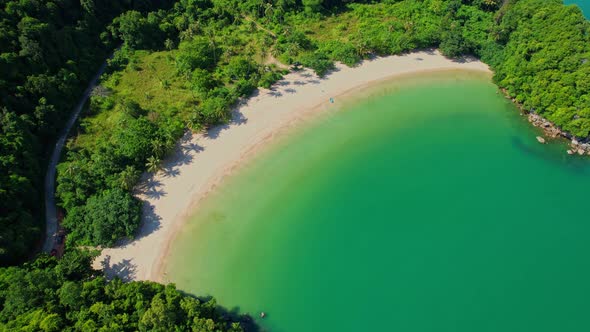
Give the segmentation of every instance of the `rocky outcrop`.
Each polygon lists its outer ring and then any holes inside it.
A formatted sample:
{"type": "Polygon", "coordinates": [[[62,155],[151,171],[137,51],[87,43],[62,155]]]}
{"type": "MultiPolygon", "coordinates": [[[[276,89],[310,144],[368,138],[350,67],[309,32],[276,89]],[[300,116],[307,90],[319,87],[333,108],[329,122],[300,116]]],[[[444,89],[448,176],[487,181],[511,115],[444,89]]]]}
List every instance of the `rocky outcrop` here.
{"type": "MultiPolygon", "coordinates": [[[[571,148],[566,151],[570,155],[586,155],[590,156],[590,143],[586,142],[581,142],[569,133],[560,129],[560,128],[548,120],[538,114],[533,110],[528,111],[524,109],[524,107],[513,98],[510,98],[506,90],[502,89],[504,95],[512,101],[527,117],[529,122],[534,126],[543,130],[545,137],[556,139],[561,137],[571,141],[570,146],[571,148]]],[[[537,141],[542,144],[546,144],[546,139],[541,136],[537,136],[537,141]]]]}
{"type": "Polygon", "coordinates": [[[590,144],[588,143],[584,143],[580,142],[574,138],[571,141],[570,146],[572,151],[573,151],[579,155],[590,155],[590,144]]]}
{"type": "MultiPolygon", "coordinates": [[[[534,126],[540,128],[544,131],[545,136],[552,138],[557,138],[561,137],[571,140],[570,145],[571,149],[567,150],[568,155],[590,155],[590,143],[583,143],[579,141],[574,137],[568,133],[560,129],[552,123],[539,115],[535,113],[528,113],[527,116],[530,123],[534,126]]],[[[545,138],[538,136],[537,139],[540,143],[545,143],[545,138]]]]}
{"type": "Polygon", "coordinates": [[[534,126],[542,129],[547,137],[553,138],[557,138],[561,136],[566,137],[562,131],[554,125],[554,124],[535,113],[528,113],[527,116],[530,123],[534,126]]]}

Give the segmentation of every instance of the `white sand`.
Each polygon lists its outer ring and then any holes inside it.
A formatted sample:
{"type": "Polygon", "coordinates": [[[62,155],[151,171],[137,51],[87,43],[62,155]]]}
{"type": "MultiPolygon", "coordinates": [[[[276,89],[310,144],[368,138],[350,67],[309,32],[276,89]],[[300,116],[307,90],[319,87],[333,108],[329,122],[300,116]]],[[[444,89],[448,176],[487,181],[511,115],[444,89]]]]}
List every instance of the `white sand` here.
{"type": "Polygon", "coordinates": [[[104,269],[107,276],[117,275],[126,280],[149,280],[160,281],[160,267],[176,231],[187,217],[198,205],[198,200],[205,195],[252,150],[271,140],[274,134],[304,115],[337,105],[344,93],[351,93],[376,82],[402,75],[422,72],[465,69],[491,73],[487,65],[475,60],[456,62],[444,57],[437,51],[411,53],[403,56],[392,56],[366,61],[354,68],[338,65],[337,70],[322,80],[308,71],[288,74],[270,90],[262,90],[235,111],[235,120],[231,124],[210,130],[209,135],[187,135],[179,144],[178,151],[164,162],[163,170],[153,176],[146,176],[136,196],[145,201],[143,225],[136,239],[115,248],[105,249],[95,263],[95,267],[104,269]],[[331,96],[335,99],[335,104],[330,103],[331,96]]]}

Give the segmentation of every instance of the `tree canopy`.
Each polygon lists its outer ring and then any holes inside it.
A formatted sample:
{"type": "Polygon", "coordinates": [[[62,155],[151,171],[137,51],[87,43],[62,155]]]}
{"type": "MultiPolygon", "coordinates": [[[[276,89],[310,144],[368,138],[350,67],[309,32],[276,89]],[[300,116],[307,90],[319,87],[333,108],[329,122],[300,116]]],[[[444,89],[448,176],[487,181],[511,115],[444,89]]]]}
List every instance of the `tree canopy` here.
{"type": "Polygon", "coordinates": [[[68,252],[59,261],[52,257],[43,256],[32,262],[19,267],[0,268],[0,328],[4,331],[169,331],[220,331],[236,332],[243,331],[243,325],[240,321],[247,322],[246,318],[229,314],[217,305],[214,299],[204,300],[179,292],[172,283],[166,286],[151,282],[131,282],[125,283],[118,279],[107,281],[99,271],[92,269],[90,264],[93,257],[89,252],[72,250],[68,252]]]}
{"type": "Polygon", "coordinates": [[[115,44],[104,44],[101,35],[113,18],[130,9],[143,11],[158,9],[164,1],[74,0],[0,0],[0,129],[0,244],[0,265],[15,263],[26,257],[39,241],[43,229],[42,200],[43,179],[48,151],[53,146],[56,135],[62,128],[87,83],[115,44]]]}

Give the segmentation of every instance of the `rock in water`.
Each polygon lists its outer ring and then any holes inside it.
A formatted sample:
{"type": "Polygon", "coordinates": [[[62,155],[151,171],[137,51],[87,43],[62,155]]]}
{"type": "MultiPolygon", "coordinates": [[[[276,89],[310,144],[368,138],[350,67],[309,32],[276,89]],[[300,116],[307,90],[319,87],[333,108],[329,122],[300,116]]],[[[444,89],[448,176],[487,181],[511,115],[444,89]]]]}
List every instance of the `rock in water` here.
{"type": "Polygon", "coordinates": [[[546,141],[543,137],[539,136],[536,137],[536,138],[539,143],[544,144],[546,143],[546,141]]]}
{"type": "Polygon", "coordinates": [[[574,151],[570,149],[568,149],[567,152],[569,155],[573,155],[574,153],[574,151]]]}
{"type": "Polygon", "coordinates": [[[266,317],[266,313],[265,312],[261,312],[260,314],[260,318],[265,318],[266,317]]]}

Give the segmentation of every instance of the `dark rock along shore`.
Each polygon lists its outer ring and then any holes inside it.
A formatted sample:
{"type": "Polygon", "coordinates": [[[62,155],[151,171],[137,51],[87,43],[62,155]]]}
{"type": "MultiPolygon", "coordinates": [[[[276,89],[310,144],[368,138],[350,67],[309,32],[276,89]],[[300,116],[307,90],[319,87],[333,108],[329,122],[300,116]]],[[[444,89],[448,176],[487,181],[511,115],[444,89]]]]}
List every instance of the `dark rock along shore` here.
{"type": "MultiPolygon", "coordinates": [[[[570,140],[570,145],[571,149],[566,150],[569,155],[579,154],[578,155],[590,155],[590,143],[579,140],[568,132],[562,130],[557,126],[537,113],[533,110],[529,111],[525,110],[522,105],[513,98],[510,97],[505,89],[502,89],[504,95],[512,101],[523,113],[527,115],[528,121],[534,126],[543,130],[545,136],[552,139],[556,139],[561,137],[570,140]]],[[[543,144],[545,141],[538,140],[543,144]]]]}

